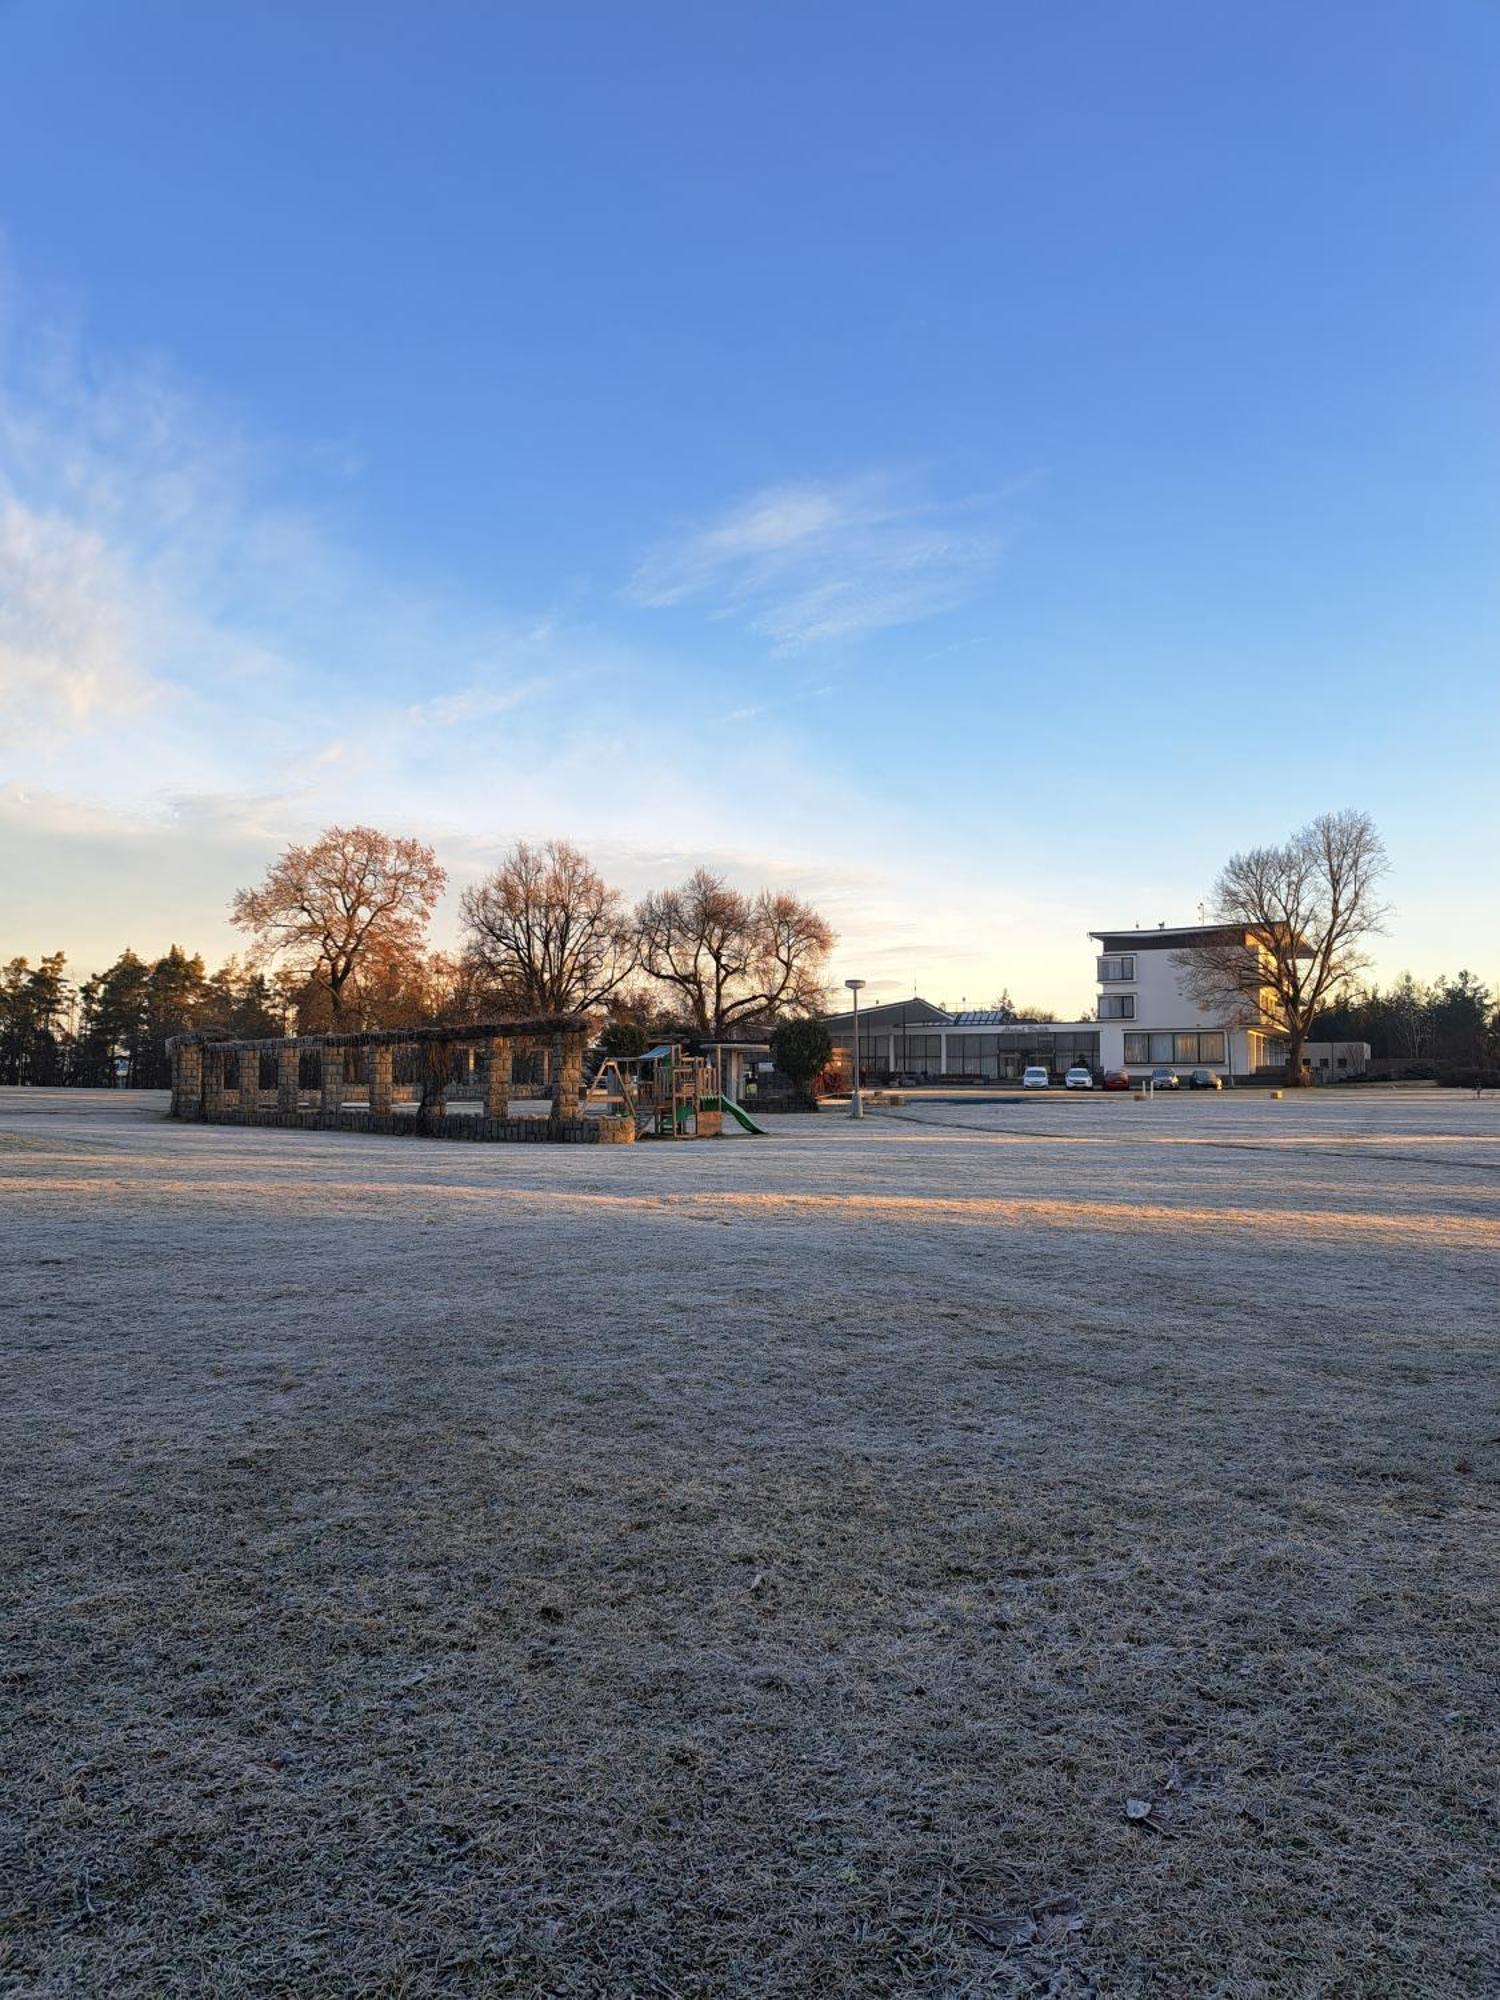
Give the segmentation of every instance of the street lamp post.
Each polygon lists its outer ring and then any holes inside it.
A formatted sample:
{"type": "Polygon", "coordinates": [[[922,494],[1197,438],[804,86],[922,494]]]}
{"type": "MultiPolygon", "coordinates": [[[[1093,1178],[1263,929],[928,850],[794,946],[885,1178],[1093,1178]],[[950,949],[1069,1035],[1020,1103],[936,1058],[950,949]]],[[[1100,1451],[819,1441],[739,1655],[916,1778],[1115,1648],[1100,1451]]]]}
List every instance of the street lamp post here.
{"type": "Polygon", "coordinates": [[[853,1082],[850,1113],[851,1118],[862,1119],[863,1113],[860,1079],[859,1012],[859,993],[866,983],[863,979],[851,978],[843,982],[853,995],[853,1018],[852,1031],[853,1051],[852,1074],[853,1082]]]}

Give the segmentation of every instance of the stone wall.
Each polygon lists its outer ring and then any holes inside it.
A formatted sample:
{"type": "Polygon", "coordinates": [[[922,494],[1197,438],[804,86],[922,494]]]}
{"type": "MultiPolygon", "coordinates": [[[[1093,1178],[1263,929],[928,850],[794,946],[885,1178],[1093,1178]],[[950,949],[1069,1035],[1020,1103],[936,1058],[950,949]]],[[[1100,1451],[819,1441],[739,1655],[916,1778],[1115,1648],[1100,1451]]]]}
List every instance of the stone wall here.
{"type": "Polygon", "coordinates": [[[477,1114],[444,1119],[424,1133],[415,1117],[391,1114],[379,1115],[348,1105],[335,1113],[314,1109],[288,1113],[267,1106],[247,1118],[236,1102],[234,1107],[207,1121],[216,1124],[365,1133],[380,1136],[432,1137],[458,1141],[605,1144],[635,1143],[636,1133],[633,1119],[616,1117],[581,1117],[563,1122],[543,1117],[491,1118],[477,1114]]]}

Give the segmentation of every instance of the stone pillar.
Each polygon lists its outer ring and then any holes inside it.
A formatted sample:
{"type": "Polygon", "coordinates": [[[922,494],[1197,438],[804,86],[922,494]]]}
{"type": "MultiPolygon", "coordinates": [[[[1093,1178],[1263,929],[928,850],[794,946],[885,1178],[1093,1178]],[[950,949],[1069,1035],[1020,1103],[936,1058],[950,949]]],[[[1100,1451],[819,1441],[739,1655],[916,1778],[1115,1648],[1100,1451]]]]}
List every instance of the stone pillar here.
{"type": "Polygon", "coordinates": [[[495,1119],[504,1119],[509,1116],[512,1069],[512,1041],[509,1036],[493,1037],[488,1043],[488,1063],[486,1085],[485,1116],[495,1119]]]}
{"type": "Polygon", "coordinates": [[[277,1050],[277,1110],[283,1114],[294,1114],[299,1110],[300,1092],[300,1054],[295,1042],[286,1042],[277,1050]]]}
{"type": "Polygon", "coordinates": [[[339,1114],[343,1105],[345,1055],[342,1046],[330,1046],[325,1044],[321,1053],[321,1085],[320,1106],[324,1113],[339,1114]]]}
{"type": "Polygon", "coordinates": [[[386,1117],[391,1115],[393,1100],[393,1073],[394,1051],[391,1045],[375,1045],[368,1049],[369,1071],[369,1108],[372,1116],[386,1117]]]}
{"type": "Polygon", "coordinates": [[[417,1130],[431,1134],[439,1130],[445,1117],[446,1098],[451,1062],[451,1046],[444,1042],[426,1042],[418,1045],[420,1087],[417,1108],[417,1130]]]}
{"type": "Polygon", "coordinates": [[[210,1045],[203,1050],[203,1099],[204,1117],[211,1119],[222,1118],[225,1110],[225,1052],[222,1046],[210,1045]]]}
{"type": "Polygon", "coordinates": [[[203,1114],[203,1066],[201,1045],[194,1043],[179,1043],[173,1050],[173,1078],[172,1117],[183,1120],[199,1120],[203,1114]]]}
{"type": "Polygon", "coordinates": [[[557,1122],[577,1120],[579,1116],[582,1084],[583,1037],[576,1033],[554,1035],[552,1046],[552,1119],[557,1122]]]}
{"type": "Polygon", "coordinates": [[[253,1122],[258,1114],[259,1099],[260,1056],[258,1050],[242,1049],[238,1053],[239,1073],[239,1107],[241,1118],[246,1122],[253,1122]]]}

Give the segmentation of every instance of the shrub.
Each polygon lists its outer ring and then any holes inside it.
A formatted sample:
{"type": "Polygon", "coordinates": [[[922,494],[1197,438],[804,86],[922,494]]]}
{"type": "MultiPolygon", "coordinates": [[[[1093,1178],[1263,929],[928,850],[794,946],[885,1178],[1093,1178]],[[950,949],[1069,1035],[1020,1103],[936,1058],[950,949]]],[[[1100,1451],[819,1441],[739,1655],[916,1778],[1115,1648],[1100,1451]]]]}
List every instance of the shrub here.
{"type": "Polygon", "coordinates": [[[778,1070],[789,1079],[805,1099],[811,1099],[813,1081],[828,1064],[832,1055],[832,1042],[822,1021],[810,1018],[798,1018],[779,1023],[770,1036],[771,1054],[778,1070]]]}
{"type": "Polygon", "coordinates": [[[645,1029],[635,1022],[618,1021],[610,1024],[603,1033],[598,1044],[598,1053],[601,1059],[629,1060],[642,1055],[651,1042],[645,1029]]]}

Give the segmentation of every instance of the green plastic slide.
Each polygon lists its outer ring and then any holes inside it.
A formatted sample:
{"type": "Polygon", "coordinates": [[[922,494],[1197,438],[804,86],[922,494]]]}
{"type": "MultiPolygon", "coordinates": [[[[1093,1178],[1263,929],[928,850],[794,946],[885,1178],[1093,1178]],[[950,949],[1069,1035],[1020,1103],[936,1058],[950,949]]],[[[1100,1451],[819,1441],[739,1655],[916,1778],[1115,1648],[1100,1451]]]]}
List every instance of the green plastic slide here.
{"type": "Polygon", "coordinates": [[[732,1116],[746,1132],[758,1136],[766,1136],[765,1129],[750,1117],[740,1104],[726,1095],[715,1097],[708,1097],[703,1100],[706,1108],[716,1108],[732,1116]]]}

